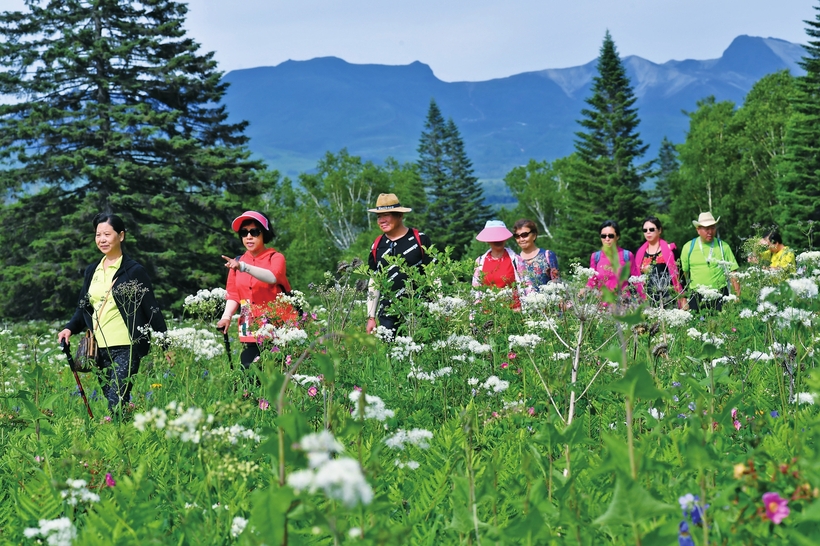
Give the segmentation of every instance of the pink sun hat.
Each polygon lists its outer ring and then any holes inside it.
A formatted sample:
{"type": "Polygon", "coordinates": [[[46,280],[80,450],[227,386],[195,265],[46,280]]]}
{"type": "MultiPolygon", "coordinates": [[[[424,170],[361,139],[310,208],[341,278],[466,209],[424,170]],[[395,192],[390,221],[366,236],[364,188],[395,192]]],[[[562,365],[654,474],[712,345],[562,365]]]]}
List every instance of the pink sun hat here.
{"type": "Polygon", "coordinates": [[[267,231],[272,231],[267,219],[261,214],[255,211],[246,211],[232,221],[232,227],[233,231],[238,232],[243,222],[247,220],[253,220],[257,222],[267,231]]]}
{"type": "Polygon", "coordinates": [[[491,220],[486,222],[485,226],[481,232],[476,236],[476,240],[489,243],[492,242],[501,242],[509,239],[514,236],[507,228],[503,221],[491,220]]]}

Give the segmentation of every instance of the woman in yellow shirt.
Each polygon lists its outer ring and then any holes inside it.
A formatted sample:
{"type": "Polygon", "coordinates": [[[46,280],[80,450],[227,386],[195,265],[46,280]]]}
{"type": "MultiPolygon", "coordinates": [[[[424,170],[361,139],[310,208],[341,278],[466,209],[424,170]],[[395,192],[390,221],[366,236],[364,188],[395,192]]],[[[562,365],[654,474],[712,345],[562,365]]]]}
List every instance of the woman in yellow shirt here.
{"type": "Polygon", "coordinates": [[[769,269],[778,271],[786,275],[793,273],[796,269],[796,262],[794,252],[783,244],[781,236],[777,230],[772,230],[765,235],[761,242],[767,246],[768,250],[763,253],[762,257],[764,261],[770,261],[769,269]]]}

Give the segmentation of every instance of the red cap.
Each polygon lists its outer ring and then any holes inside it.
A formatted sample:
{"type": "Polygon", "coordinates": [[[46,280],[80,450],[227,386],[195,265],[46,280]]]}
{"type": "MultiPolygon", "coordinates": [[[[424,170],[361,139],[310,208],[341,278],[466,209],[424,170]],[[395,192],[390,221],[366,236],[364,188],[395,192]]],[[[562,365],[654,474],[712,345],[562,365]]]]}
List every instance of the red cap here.
{"type": "Polygon", "coordinates": [[[233,231],[238,232],[243,222],[247,220],[253,220],[257,222],[267,231],[272,231],[265,217],[260,213],[253,211],[245,211],[231,223],[233,231]]]}

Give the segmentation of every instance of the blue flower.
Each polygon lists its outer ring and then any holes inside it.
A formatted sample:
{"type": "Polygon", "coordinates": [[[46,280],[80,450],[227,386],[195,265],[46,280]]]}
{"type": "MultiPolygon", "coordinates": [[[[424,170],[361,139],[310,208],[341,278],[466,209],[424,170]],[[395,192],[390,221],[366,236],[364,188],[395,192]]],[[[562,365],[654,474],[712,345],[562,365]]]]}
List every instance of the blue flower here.
{"type": "Polygon", "coordinates": [[[679,526],[679,534],[678,538],[679,542],[679,546],[696,546],[690,534],[688,525],[686,521],[682,521],[679,526]]]}
{"type": "Polygon", "coordinates": [[[207,377],[209,375],[209,371],[204,369],[202,375],[203,379],[207,377]]]}
{"type": "Polygon", "coordinates": [[[153,394],[153,391],[147,391],[145,394],[145,396],[146,400],[150,400],[153,394]]]}
{"type": "Polygon", "coordinates": [[[779,412],[776,410],[774,410],[770,412],[770,416],[774,418],[780,417],[779,416],[779,412]]]}

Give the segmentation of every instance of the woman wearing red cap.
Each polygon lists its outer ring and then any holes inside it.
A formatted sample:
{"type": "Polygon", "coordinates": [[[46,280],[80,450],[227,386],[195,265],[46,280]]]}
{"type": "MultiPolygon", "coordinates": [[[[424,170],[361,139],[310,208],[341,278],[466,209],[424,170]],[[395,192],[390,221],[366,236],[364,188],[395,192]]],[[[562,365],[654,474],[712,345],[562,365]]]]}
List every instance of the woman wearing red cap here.
{"type": "Polygon", "coordinates": [[[227,333],[233,315],[240,309],[239,328],[239,339],[244,344],[240,359],[243,367],[247,368],[260,357],[260,328],[269,324],[280,326],[286,322],[297,320],[297,314],[290,304],[275,303],[278,295],[291,290],[286,275],[286,262],[284,256],[272,248],[265,248],[275,235],[267,215],[254,211],[246,211],[232,222],[232,229],[237,232],[246,250],[244,254],[236,258],[222,256],[229,271],[227,283],[227,301],[225,310],[217,325],[218,330],[227,333]]]}

